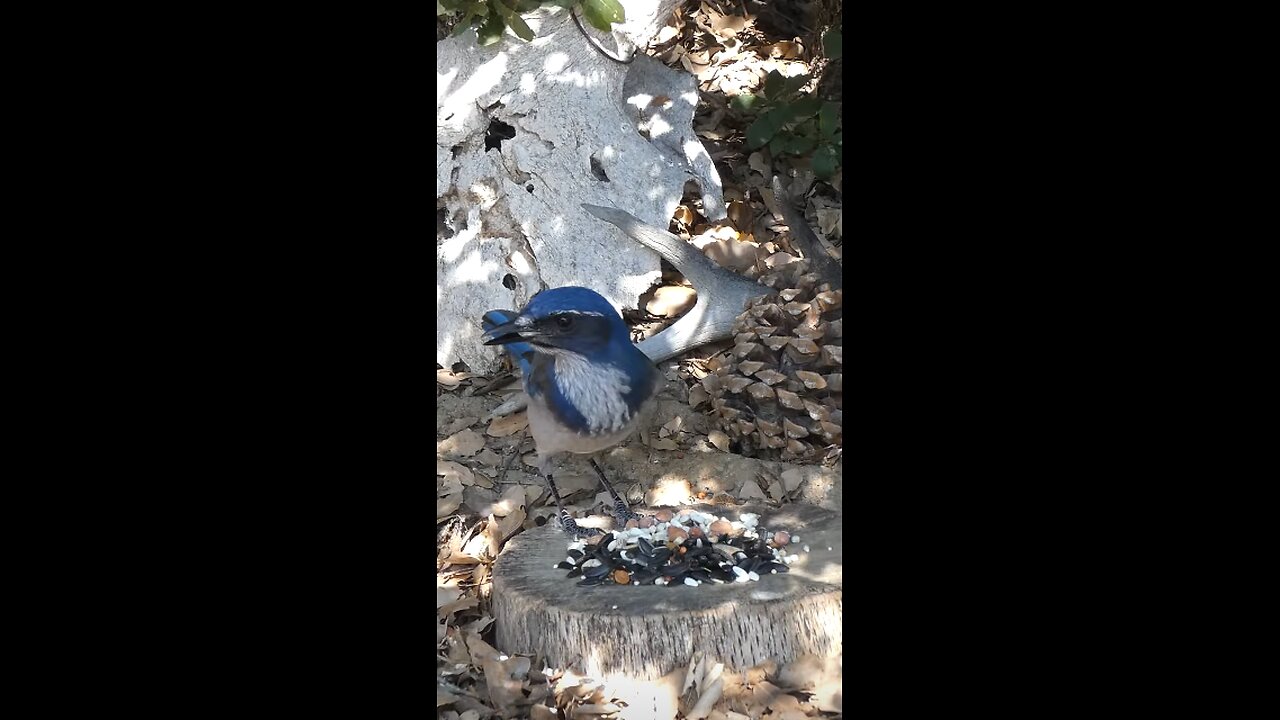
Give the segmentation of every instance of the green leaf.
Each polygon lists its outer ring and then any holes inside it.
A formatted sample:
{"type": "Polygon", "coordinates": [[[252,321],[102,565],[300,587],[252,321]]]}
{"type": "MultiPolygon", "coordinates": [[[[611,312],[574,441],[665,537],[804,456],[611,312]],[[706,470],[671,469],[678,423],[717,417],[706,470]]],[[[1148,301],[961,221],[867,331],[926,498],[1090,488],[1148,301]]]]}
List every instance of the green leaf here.
{"type": "Polygon", "coordinates": [[[474,15],[467,11],[451,32],[451,37],[460,35],[470,29],[471,29],[474,15]]]}
{"type": "Polygon", "coordinates": [[[785,108],[774,108],[763,113],[756,119],[748,129],[746,133],[747,146],[751,149],[758,149],[770,141],[784,125],[787,119],[785,108]]]}
{"type": "Polygon", "coordinates": [[[818,123],[820,132],[825,136],[832,137],[839,128],[840,120],[840,107],[839,103],[831,102],[825,102],[818,115],[818,123]]]}
{"type": "Polygon", "coordinates": [[[567,9],[571,8],[576,5],[578,0],[548,0],[549,4],[555,5],[567,9]]]}
{"type": "Polygon", "coordinates": [[[839,156],[834,148],[830,145],[822,145],[812,157],[811,163],[813,171],[816,177],[824,180],[829,179],[834,176],[839,167],[839,156]]]}
{"type": "Polygon", "coordinates": [[[490,14],[488,18],[481,27],[477,29],[478,44],[481,46],[488,46],[496,43],[500,40],[505,28],[504,20],[501,15],[495,12],[490,14]]]}
{"type": "Polygon", "coordinates": [[[790,105],[793,120],[804,120],[814,116],[821,109],[822,101],[814,97],[806,97],[795,102],[790,105]]]}
{"type": "Polygon", "coordinates": [[[765,101],[762,96],[747,94],[741,94],[736,96],[732,99],[731,104],[735,109],[746,112],[749,112],[758,107],[763,107],[765,101]]]}
{"type": "Polygon", "coordinates": [[[517,36],[526,41],[530,41],[535,38],[535,34],[523,19],[517,14],[513,12],[506,17],[508,24],[517,36]]]}
{"type": "Polygon", "coordinates": [[[806,74],[786,78],[785,83],[785,95],[793,95],[799,92],[809,81],[812,77],[806,74]]]}
{"type": "Polygon", "coordinates": [[[785,78],[776,70],[771,70],[766,77],[763,90],[764,97],[771,100],[777,99],[781,94],[785,85],[785,78]]]}
{"type": "Polygon", "coordinates": [[[775,156],[786,154],[798,155],[802,156],[808,154],[816,144],[816,139],[789,133],[778,134],[768,145],[775,156]]]}
{"type": "Polygon", "coordinates": [[[842,36],[839,29],[828,31],[823,38],[823,42],[824,54],[831,59],[839,59],[842,55],[842,36]]]}
{"type": "Polygon", "coordinates": [[[583,15],[591,25],[604,32],[610,32],[612,23],[621,23],[625,21],[624,11],[618,0],[582,0],[582,9],[583,15]]]}

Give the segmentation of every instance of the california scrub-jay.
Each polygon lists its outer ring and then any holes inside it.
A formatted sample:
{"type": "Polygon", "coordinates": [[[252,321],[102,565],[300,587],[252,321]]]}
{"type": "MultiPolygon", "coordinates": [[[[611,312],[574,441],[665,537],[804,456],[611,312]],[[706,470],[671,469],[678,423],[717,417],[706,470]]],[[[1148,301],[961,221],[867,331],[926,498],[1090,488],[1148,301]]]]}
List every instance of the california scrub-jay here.
{"type": "MultiPolygon", "coordinates": [[[[628,328],[612,305],[596,292],[585,288],[569,286],[545,290],[534,295],[521,311],[492,310],[484,314],[482,323],[485,345],[502,344],[522,369],[524,389],[529,397],[528,420],[538,453],[539,467],[556,501],[561,526],[577,538],[599,534],[599,530],[580,527],[564,509],[553,479],[554,461],[563,453],[594,454],[620,443],[648,422],[660,384],[660,372],[654,363],[630,341],[628,328]]],[[[589,461],[615,502],[614,513],[620,524],[636,516],[612,488],[594,457],[589,461]]]]}

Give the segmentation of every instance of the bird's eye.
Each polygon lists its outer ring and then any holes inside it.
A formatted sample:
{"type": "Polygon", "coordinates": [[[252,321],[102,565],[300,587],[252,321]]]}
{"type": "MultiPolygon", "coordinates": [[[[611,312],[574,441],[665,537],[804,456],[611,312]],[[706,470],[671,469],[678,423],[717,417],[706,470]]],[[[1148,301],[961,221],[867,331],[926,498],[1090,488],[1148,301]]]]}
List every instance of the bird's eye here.
{"type": "Polygon", "coordinates": [[[556,325],[562,329],[568,329],[572,324],[572,318],[566,315],[558,315],[555,319],[556,325]]]}

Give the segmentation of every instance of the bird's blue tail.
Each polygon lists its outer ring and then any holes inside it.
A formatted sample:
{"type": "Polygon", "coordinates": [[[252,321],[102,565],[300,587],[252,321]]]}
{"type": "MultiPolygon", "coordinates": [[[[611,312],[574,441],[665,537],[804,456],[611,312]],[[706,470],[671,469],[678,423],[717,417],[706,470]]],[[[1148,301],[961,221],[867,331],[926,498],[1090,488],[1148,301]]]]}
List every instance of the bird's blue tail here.
{"type": "MultiPolygon", "coordinates": [[[[530,375],[534,349],[526,342],[514,342],[503,345],[504,349],[509,353],[522,372],[526,377],[530,375]]],[[[492,310],[485,313],[482,318],[482,328],[486,332],[497,326],[508,323],[516,317],[517,313],[509,310],[492,310]]]]}

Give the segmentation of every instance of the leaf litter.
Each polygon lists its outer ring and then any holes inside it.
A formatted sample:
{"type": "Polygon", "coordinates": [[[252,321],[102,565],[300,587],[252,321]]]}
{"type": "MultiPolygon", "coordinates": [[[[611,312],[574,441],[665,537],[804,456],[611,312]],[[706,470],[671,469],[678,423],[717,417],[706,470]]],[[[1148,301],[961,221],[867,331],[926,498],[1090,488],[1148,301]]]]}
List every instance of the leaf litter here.
{"type": "MultiPolygon", "coordinates": [[[[536,472],[536,454],[519,450],[527,430],[527,414],[500,411],[487,417],[466,414],[437,427],[437,715],[448,720],[529,717],[540,719],[628,717],[627,708],[604,684],[566,668],[546,668],[540,657],[506,656],[492,646],[493,620],[489,598],[492,564],[507,542],[521,532],[555,520],[556,509],[536,472]]],[[[816,36],[779,36],[737,0],[710,0],[680,5],[646,51],[652,56],[696,75],[701,93],[694,126],[716,163],[723,182],[728,217],[712,222],[702,212],[699,190],[690,183],[668,229],[692,243],[720,265],[757,278],[777,255],[800,256],[769,183],[777,175],[828,254],[840,259],[843,233],[840,173],[829,182],[818,181],[804,159],[772,155],[767,147],[748,152],[743,138],[752,116],[734,104],[733,99],[759,91],[771,69],[788,78],[812,75],[807,87],[817,84],[826,60],[815,56],[816,36]]],[[[781,668],[770,662],[737,674],[705,660],[686,670],[678,717],[714,720],[794,720],[842,713],[840,660],[805,656],[781,668]]],[[[697,290],[665,262],[662,279],[637,305],[643,310],[624,313],[637,341],[668,327],[694,304],[697,290]]],[[[485,396],[492,408],[520,394],[510,369],[485,378],[458,366],[437,369],[437,395],[485,396]]],[[[804,475],[791,469],[777,478],[746,478],[730,495],[715,495],[715,502],[784,502],[797,491],[804,475]]],[[[701,442],[707,450],[728,451],[724,439],[676,416],[647,440],[651,451],[677,452],[701,442]]],[[[568,472],[556,478],[570,511],[578,515],[604,511],[612,499],[599,491],[594,476],[568,472]]],[[[705,359],[685,358],[671,373],[690,386],[683,399],[692,409],[706,403],[709,396],[698,381],[707,375],[705,359]]],[[[618,487],[630,497],[644,496],[643,487],[618,487]]],[[[725,348],[711,345],[707,357],[725,348]]]]}

